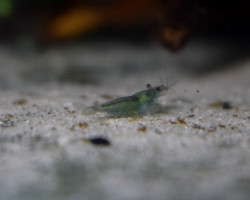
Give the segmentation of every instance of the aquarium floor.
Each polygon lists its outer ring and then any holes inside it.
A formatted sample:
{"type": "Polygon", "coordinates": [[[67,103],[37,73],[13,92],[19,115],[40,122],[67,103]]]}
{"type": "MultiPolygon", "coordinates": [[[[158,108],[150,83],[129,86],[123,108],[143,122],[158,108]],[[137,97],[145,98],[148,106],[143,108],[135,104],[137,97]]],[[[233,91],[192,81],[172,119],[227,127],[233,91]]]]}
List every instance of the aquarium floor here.
{"type": "Polygon", "coordinates": [[[0,198],[4,200],[23,199],[93,199],[112,200],[191,199],[195,200],[222,199],[233,200],[250,199],[250,78],[250,58],[224,64],[212,62],[222,55],[220,50],[214,51],[209,43],[207,48],[194,42],[179,54],[171,54],[154,44],[137,47],[125,44],[76,46],[63,49],[57,48],[40,53],[22,53],[0,48],[1,67],[0,72],[0,198]],[[159,99],[154,107],[145,116],[138,118],[123,117],[115,118],[102,113],[91,115],[82,115],[82,110],[86,107],[122,96],[131,95],[143,89],[149,81],[153,85],[167,83],[171,84],[176,81],[167,94],[159,99]],[[197,75],[198,67],[205,67],[209,66],[225,68],[197,75]],[[104,137],[110,144],[95,144],[88,140],[94,137],[104,137]]]}

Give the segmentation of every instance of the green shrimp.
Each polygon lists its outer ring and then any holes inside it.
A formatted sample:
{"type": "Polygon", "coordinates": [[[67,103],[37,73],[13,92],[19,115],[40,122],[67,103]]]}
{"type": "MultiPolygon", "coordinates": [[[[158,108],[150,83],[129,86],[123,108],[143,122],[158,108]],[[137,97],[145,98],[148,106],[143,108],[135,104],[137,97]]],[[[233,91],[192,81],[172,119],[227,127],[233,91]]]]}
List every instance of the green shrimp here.
{"type": "Polygon", "coordinates": [[[161,96],[164,95],[169,88],[163,85],[158,86],[153,88],[150,84],[146,84],[147,89],[138,92],[130,96],[121,97],[102,104],[90,107],[85,110],[86,115],[87,114],[92,114],[98,112],[105,112],[111,115],[111,116],[122,117],[122,116],[129,117],[135,117],[144,115],[149,109],[152,105],[155,100],[156,99],[161,96]]]}

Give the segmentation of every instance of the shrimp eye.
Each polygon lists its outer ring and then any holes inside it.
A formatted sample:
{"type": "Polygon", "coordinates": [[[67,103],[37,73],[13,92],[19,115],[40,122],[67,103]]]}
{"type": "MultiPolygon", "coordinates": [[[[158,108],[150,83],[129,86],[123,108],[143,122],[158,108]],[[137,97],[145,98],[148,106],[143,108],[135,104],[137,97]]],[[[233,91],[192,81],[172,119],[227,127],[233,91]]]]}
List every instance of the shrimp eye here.
{"type": "Polygon", "coordinates": [[[146,86],[148,89],[152,87],[151,84],[148,83],[146,86]]]}
{"type": "Polygon", "coordinates": [[[156,87],[156,91],[160,92],[159,91],[162,89],[160,87],[156,87]]]}

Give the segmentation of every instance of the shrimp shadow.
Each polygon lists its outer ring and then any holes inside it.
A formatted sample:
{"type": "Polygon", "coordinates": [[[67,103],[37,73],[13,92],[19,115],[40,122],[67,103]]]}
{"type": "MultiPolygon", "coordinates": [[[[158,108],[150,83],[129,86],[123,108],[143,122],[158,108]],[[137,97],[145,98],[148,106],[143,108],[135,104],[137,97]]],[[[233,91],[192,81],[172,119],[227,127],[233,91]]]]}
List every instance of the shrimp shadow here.
{"type": "Polygon", "coordinates": [[[149,111],[149,113],[153,115],[156,114],[167,114],[171,112],[171,111],[178,110],[180,107],[176,105],[172,105],[162,106],[162,105],[158,103],[154,103],[156,104],[153,104],[149,111]]]}

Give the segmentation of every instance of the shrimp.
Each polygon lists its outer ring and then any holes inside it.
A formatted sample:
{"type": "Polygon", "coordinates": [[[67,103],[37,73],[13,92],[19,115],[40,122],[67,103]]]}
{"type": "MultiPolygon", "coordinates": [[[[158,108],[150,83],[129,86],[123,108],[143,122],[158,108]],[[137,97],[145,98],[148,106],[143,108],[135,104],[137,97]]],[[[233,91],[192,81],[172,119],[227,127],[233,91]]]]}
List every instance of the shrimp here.
{"type": "Polygon", "coordinates": [[[111,115],[111,116],[122,117],[132,117],[143,116],[149,109],[157,98],[164,95],[169,88],[167,86],[161,85],[156,87],[152,87],[151,84],[147,84],[146,87],[147,89],[138,92],[130,96],[121,97],[102,104],[97,105],[90,107],[87,108],[84,113],[87,114],[93,114],[97,112],[105,112],[111,115]]]}

